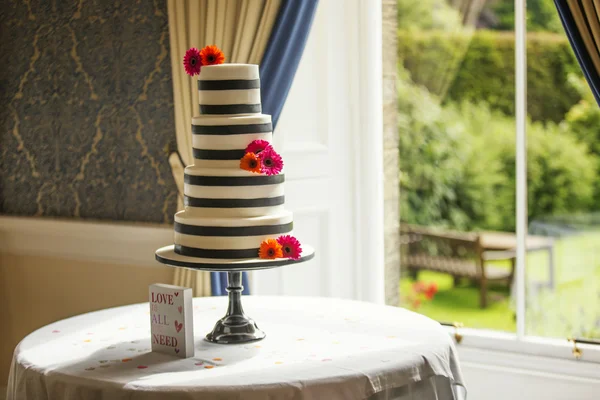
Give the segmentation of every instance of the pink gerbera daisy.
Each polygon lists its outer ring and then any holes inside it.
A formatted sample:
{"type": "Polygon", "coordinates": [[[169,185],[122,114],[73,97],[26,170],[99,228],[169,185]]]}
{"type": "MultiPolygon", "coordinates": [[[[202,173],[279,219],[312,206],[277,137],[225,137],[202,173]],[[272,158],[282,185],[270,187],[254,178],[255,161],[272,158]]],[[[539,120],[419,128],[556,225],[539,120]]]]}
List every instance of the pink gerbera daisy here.
{"type": "Polygon", "coordinates": [[[253,141],[246,147],[245,152],[248,153],[253,153],[257,154],[263,151],[271,146],[269,142],[265,140],[261,140],[259,139],[253,141]]]}
{"type": "Polygon", "coordinates": [[[262,171],[264,173],[267,175],[275,175],[279,174],[282,170],[283,166],[283,161],[281,156],[270,146],[269,146],[258,155],[261,161],[262,171]]]}
{"type": "Polygon", "coordinates": [[[186,51],[183,62],[186,73],[191,76],[198,75],[201,70],[201,64],[202,66],[199,49],[195,48],[191,48],[186,51]]]}
{"type": "Polygon", "coordinates": [[[292,259],[296,260],[300,258],[302,251],[301,245],[299,241],[293,236],[289,235],[283,235],[278,238],[277,241],[281,246],[283,255],[283,257],[292,259]]]}

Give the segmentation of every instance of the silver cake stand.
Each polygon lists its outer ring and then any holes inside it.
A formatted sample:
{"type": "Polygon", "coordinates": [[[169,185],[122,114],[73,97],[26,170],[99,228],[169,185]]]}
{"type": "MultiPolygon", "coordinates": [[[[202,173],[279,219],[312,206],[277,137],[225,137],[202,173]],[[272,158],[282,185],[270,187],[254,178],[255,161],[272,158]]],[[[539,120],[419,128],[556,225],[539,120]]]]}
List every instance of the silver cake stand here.
{"type": "Polygon", "coordinates": [[[155,260],[168,266],[215,272],[227,272],[228,282],[227,289],[229,302],[226,315],[217,322],[213,330],[206,335],[206,340],[217,344],[238,344],[261,340],[265,338],[265,333],[259,329],[256,323],[244,313],[241,301],[243,288],[242,283],[242,272],[256,270],[273,268],[308,261],[314,257],[314,248],[303,245],[303,251],[300,259],[296,260],[286,259],[279,259],[269,260],[259,259],[229,260],[205,259],[179,255],[174,250],[174,245],[159,248],[155,254],[155,260]]]}

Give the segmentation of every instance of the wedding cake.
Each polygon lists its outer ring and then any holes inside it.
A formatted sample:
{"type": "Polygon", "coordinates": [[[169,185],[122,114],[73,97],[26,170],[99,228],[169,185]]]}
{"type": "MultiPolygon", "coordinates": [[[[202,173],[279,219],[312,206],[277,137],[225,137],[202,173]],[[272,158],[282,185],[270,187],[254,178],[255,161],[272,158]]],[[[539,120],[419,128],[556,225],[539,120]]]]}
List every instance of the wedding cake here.
{"type": "MultiPolygon", "coordinates": [[[[271,116],[262,113],[259,69],[257,65],[213,63],[203,60],[201,55],[206,48],[200,52],[197,84],[199,103],[199,115],[192,118],[193,165],[186,167],[184,174],[184,210],[177,212],[174,218],[174,252],[181,256],[213,260],[278,259],[300,259],[302,254],[300,243],[291,235],[293,228],[293,217],[291,212],[284,209],[284,184],[283,161],[272,145],[272,125],[271,116]]],[[[193,66],[186,54],[186,71],[193,66]]]]}

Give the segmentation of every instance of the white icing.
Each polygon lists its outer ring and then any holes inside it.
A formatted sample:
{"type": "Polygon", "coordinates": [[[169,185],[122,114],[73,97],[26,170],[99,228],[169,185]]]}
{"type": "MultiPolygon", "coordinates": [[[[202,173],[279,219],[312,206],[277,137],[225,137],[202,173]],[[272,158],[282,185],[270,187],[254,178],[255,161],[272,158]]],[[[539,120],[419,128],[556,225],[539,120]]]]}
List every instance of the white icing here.
{"type": "Polygon", "coordinates": [[[199,198],[222,199],[251,199],[260,198],[277,197],[284,194],[284,187],[283,183],[270,185],[244,186],[203,186],[184,183],[184,194],[191,197],[199,198]]]}
{"type": "Polygon", "coordinates": [[[244,64],[226,63],[217,65],[203,66],[199,75],[199,80],[232,80],[236,79],[249,80],[259,79],[259,66],[254,64],[244,64]]]}
{"type": "Polygon", "coordinates": [[[264,114],[250,114],[246,115],[226,116],[203,115],[192,117],[192,125],[209,125],[213,126],[232,125],[241,125],[262,124],[271,122],[271,116],[264,114]]]}
{"type": "Polygon", "coordinates": [[[265,132],[263,133],[244,134],[236,135],[204,135],[194,134],[192,138],[193,147],[199,149],[229,150],[238,149],[245,149],[249,143],[250,143],[254,140],[265,140],[271,143],[272,139],[272,132],[265,132]]]}
{"type": "Polygon", "coordinates": [[[220,218],[235,218],[252,217],[264,215],[271,215],[283,212],[284,210],[284,205],[277,205],[279,206],[261,207],[235,208],[218,208],[196,207],[186,206],[185,209],[186,213],[191,217],[195,217],[204,218],[209,217],[220,218]]]}
{"type": "Polygon", "coordinates": [[[199,104],[206,105],[220,105],[243,104],[261,104],[260,89],[244,89],[242,90],[199,90],[199,104]]]}
{"type": "Polygon", "coordinates": [[[192,165],[185,168],[185,174],[189,175],[200,176],[219,176],[236,177],[240,177],[261,176],[257,174],[249,171],[239,168],[239,162],[238,162],[235,169],[206,168],[195,165],[192,165]]]}
{"type": "Polygon", "coordinates": [[[284,211],[278,214],[243,218],[201,218],[189,215],[185,210],[176,213],[174,217],[175,222],[188,225],[222,227],[240,227],[255,226],[278,225],[284,224],[292,222],[293,216],[291,211],[284,211]]]}
{"type": "Polygon", "coordinates": [[[216,169],[225,169],[229,170],[240,169],[240,160],[204,160],[194,159],[194,165],[201,168],[216,169]]]}
{"type": "Polygon", "coordinates": [[[174,234],[174,243],[184,246],[205,249],[246,249],[259,248],[261,243],[265,240],[270,239],[275,239],[282,235],[291,234],[292,231],[279,234],[256,236],[234,237],[218,237],[198,236],[183,234],[176,232],[174,234]]]}

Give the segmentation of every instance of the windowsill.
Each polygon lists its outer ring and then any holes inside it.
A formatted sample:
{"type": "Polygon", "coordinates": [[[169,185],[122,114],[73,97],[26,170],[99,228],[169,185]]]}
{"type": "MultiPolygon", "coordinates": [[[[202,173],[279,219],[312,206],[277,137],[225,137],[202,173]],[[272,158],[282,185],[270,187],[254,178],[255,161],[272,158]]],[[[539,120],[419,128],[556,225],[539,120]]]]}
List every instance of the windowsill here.
{"type": "MultiPolygon", "coordinates": [[[[569,375],[581,378],[600,379],[600,346],[578,343],[577,347],[583,352],[579,361],[573,355],[573,344],[566,340],[535,337],[526,337],[518,340],[516,334],[479,329],[459,328],[458,332],[462,337],[461,343],[455,345],[461,356],[461,361],[482,364],[489,364],[496,367],[517,368],[548,373],[556,373],[569,375]]],[[[455,338],[455,329],[451,327],[445,327],[453,339],[455,338]]]]}

